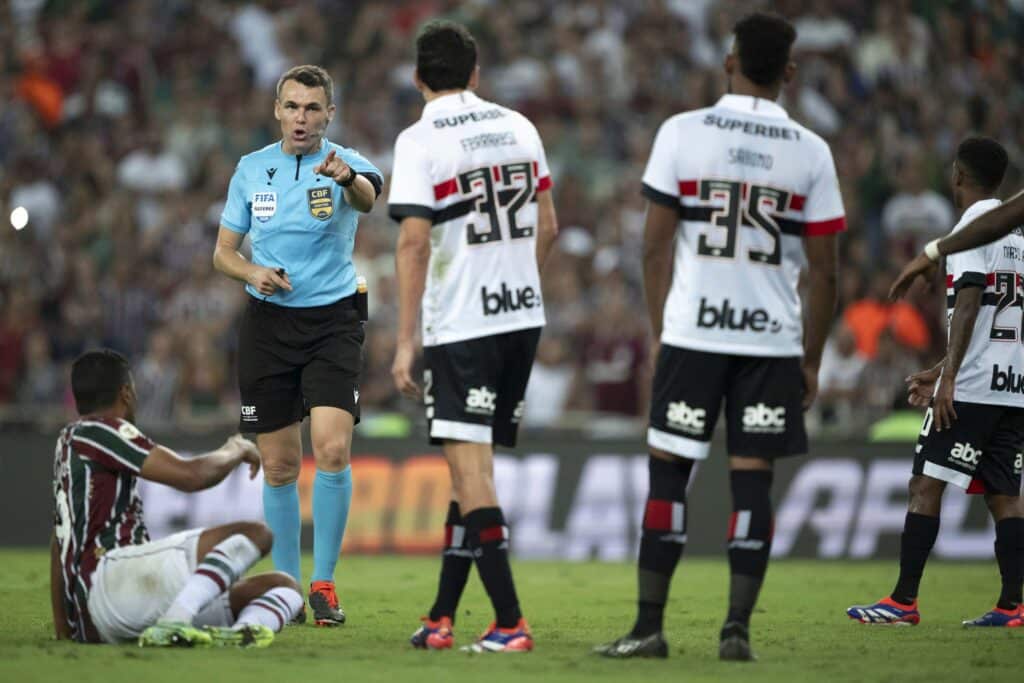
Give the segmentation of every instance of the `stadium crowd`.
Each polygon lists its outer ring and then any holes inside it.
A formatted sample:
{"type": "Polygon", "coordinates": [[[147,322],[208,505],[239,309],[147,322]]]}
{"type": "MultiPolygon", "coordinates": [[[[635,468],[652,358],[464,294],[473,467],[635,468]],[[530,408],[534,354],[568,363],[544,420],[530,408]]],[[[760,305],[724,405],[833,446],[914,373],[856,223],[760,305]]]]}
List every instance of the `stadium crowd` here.
{"type": "MultiPolygon", "coordinates": [[[[278,75],[294,64],[322,63],[334,77],[338,114],[327,137],[355,149],[389,173],[395,135],[420,115],[422,100],[412,84],[413,35],[424,19],[442,15],[468,24],[481,45],[482,96],[520,110],[537,123],[549,155],[562,234],[543,274],[547,322],[527,396],[526,423],[538,427],[571,424],[579,415],[645,416],[650,343],[642,290],[642,172],[657,125],[671,113],[712,104],[727,87],[721,66],[733,21],[753,3],[709,0],[521,0],[517,2],[430,0],[384,2],[272,0],[134,1],[0,0],[0,206],[4,219],[18,205],[30,212],[26,230],[0,225],[0,422],[23,422],[69,410],[68,364],[80,351],[101,344],[123,351],[134,361],[143,427],[235,422],[238,408],[234,377],[237,321],[245,295],[240,285],[214,272],[210,260],[228,180],[240,155],[278,138],[271,107],[278,75]]],[[[903,377],[942,356],[944,310],[938,294],[919,292],[907,302],[891,303],[884,297],[895,267],[956,222],[947,187],[952,154],[959,140],[973,131],[997,138],[1012,154],[1005,191],[1021,186],[1024,149],[1024,1],[783,0],[765,4],[796,22],[798,75],[781,102],[793,117],[823,135],[833,147],[850,227],[842,242],[841,314],[826,351],[815,423],[820,429],[854,433],[904,401],[903,377]]],[[[381,206],[360,221],[354,260],[369,283],[372,311],[361,394],[365,412],[419,412],[395,392],[390,374],[396,316],[394,265],[395,228],[381,206]]]]}

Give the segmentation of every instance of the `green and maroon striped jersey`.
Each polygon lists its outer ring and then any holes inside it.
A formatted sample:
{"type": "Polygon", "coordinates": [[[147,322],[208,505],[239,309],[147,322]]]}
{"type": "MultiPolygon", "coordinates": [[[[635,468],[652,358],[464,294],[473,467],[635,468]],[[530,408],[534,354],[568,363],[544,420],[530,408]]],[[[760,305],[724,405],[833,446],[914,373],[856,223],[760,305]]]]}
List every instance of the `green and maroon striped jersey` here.
{"type": "Polygon", "coordinates": [[[137,491],[137,477],[148,454],[155,444],[128,421],[115,418],[85,417],[63,428],[56,446],[53,484],[55,535],[60,546],[64,587],[64,601],[69,624],[76,640],[93,640],[95,632],[88,619],[87,602],[93,573],[104,553],[115,548],[146,543],[149,539],[143,520],[142,504],[137,491]]]}

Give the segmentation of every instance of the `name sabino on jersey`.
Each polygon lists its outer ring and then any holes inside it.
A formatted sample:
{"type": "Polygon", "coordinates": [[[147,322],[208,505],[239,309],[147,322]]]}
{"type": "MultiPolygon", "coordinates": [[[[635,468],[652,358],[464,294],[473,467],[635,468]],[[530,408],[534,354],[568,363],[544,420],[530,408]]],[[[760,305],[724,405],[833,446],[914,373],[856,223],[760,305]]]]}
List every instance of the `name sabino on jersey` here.
{"type": "Polygon", "coordinates": [[[649,200],[677,210],[680,218],[675,248],[674,275],[664,309],[662,343],[709,352],[753,356],[798,356],[802,354],[802,315],[797,287],[800,271],[806,263],[803,238],[832,234],[845,229],[845,216],[831,152],[822,138],[790,119],[783,108],[768,100],[729,94],[712,107],[679,114],[666,120],[657,133],[643,180],[643,193],[649,200]]]}

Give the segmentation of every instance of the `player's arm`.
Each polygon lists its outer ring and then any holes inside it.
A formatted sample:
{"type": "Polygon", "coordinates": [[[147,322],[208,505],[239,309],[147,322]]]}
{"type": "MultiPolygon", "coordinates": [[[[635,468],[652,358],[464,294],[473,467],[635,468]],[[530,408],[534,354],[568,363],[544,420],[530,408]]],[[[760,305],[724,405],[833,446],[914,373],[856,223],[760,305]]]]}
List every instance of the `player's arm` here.
{"type": "Polygon", "coordinates": [[[643,256],[644,288],[654,341],[660,340],[662,331],[664,307],[673,276],[672,270],[674,253],[673,242],[679,219],[679,208],[652,201],[648,205],[645,226],[643,246],[643,256]]]}
{"type": "Polygon", "coordinates": [[[941,376],[933,401],[933,414],[935,430],[939,431],[950,426],[957,416],[953,406],[956,377],[971,340],[975,322],[981,304],[984,286],[962,286],[956,294],[953,314],[949,326],[949,337],[946,356],[942,367],[941,376]]]}
{"type": "Polygon", "coordinates": [[[292,287],[286,272],[254,264],[244,257],[238,250],[245,235],[221,225],[219,229],[213,256],[213,262],[215,269],[231,278],[250,284],[262,295],[270,296],[280,288],[291,292],[292,287]]]}
{"type": "Polygon", "coordinates": [[[890,289],[890,297],[895,299],[904,295],[919,276],[930,279],[941,256],[967,251],[993,242],[1008,234],[1016,227],[1024,224],[1024,190],[994,209],[983,214],[961,229],[952,234],[938,240],[934,240],[927,245],[924,253],[920,254],[904,267],[890,289]]]}
{"type": "Polygon", "coordinates": [[[145,460],[139,473],[142,478],[167,485],[182,491],[191,492],[207,489],[219,483],[241,463],[247,463],[250,467],[250,478],[254,478],[260,467],[259,453],[255,444],[239,435],[231,437],[218,449],[193,458],[186,459],[179,456],[171,450],[159,445],[153,446],[145,460]]]}
{"type": "Polygon", "coordinates": [[[558,232],[557,218],[551,190],[537,192],[538,212],[538,231],[536,243],[536,254],[538,271],[543,272],[544,265],[557,236],[558,232]]]}
{"type": "Polygon", "coordinates": [[[393,363],[392,374],[396,387],[404,394],[412,398],[420,397],[420,387],[412,378],[412,367],[415,356],[417,319],[424,290],[431,250],[430,241],[431,219],[418,216],[407,216],[401,220],[399,237],[396,249],[396,271],[399,299],[396,355],[393,363]]]}
{"type": "Polygon", "coordinates": [[[64,601],[64,583],[61,565],[60,549],[55,534],[51,539],[50,585],[51,603],[55,636],[57,640],[66,640],[71,638],[72,634],[67,618],[64,601]]]}
{"type": "Polygon", "coordinates": [[[823,350],[833,318],[837,303],[838,259],[838,239],[835,233],[805,237],[804,242],[808,263],[807,317],[805,334],[803,363],[805,387],[804,405],[805,409],[811,405],[817,392],[817,377],[823,350]]]}

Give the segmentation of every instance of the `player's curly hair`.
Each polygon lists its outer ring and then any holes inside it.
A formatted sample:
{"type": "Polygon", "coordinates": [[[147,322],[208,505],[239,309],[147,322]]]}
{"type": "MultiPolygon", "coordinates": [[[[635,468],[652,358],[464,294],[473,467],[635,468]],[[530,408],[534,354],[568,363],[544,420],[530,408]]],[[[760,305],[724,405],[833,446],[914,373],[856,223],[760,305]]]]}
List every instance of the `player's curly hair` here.
{"type": "Polygon", "coordinates": [[[736,42],[736,52],[739,58],[741,73],[757,85],[768,86],[776,84],[782,80],[786,66],[790,59],[790,51],[796,37],[796,31],[790,22],[778,14],[763,12],[754,12],[740,19],[733,28],[736,42]]]}
{"type": "Polygon", "coordinates": [[[322,87],[325,93],[328,106],[333,100],[333,80],[326,70],[320,66],[307,64],[293,67],[284,73],[280,78],[276,87],[276,96],[279,100],[283,84],[289,80],[293,80],[309,88],[322,87]]]}
{"type": "Polygon", "coordinates": [[[434,20],[424,25],[416,40],[417,61],[416,66],[420,80],[429,88],[435,92],[444,90],[463,89],[467,87],[477,62],[477,47],[475,39],[466,27],[454,22],[443,20],[434,20]]]}
{"type": "Polygon", "coordinates": [[[71,386],[78,413],[84,415],[113,406],[122,387],[130,382],[130,370],[128,361],[122,354],[110,349],[98,349],[84,352],[73,362],[71,370],[71,386]]]}
{"type": "Polygon", "coordinates": [[[995,192],[1002,182],[1008,163],[1008,155],[1006,149],[992,137],[972,136],[963,140],[957,148],[956,159],[958,168],[973,180],[977,186],[988,192],[995,192]]]}

